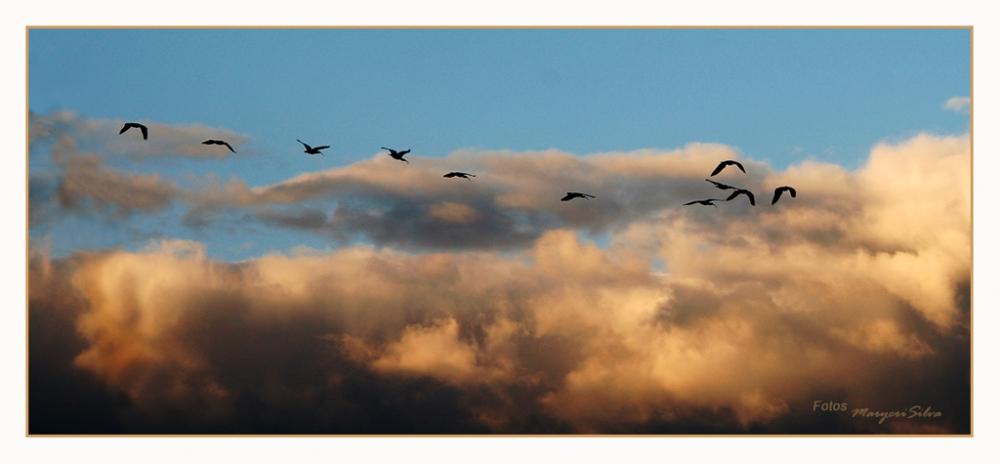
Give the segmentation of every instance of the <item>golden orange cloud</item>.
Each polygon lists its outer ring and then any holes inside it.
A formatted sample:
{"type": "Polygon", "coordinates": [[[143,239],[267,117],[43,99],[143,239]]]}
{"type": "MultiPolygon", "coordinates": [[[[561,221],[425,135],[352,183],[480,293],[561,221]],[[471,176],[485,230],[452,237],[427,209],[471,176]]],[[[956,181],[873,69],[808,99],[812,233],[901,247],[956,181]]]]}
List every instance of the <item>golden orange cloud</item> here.
{"type": "MultiPolygon", "coordinates": [[[[876,146],[868,163],[854,172],[812,161],[760,176],[757,207],[693,208],[670,203],[613,231],[610,246],[599,247],[568,227],[546,231],[524,251],[508,253],[478,251],[409,253],[387,247],[354,246],[328,251],[300,249],[229,264],[208,259],[200,243],[167,240],[139,252],[112,251],[80,254],[54,268],[41,249],[32,249],[32,277],[47,285],[63,277],[86,303],[75,324],[87,344],[74,363],[130,397],[134,406],[153,416],[172,403],[212,402],[212,421],[240,411],[246,401],[272,412],[322,404],[325,411],[357,414],[391,400],[433,398],[452,406],[465,425],[501,432],[542,429],[600,433],[684,424],[692,430],[741,430],[809,420],[813,401],[822,399],[889,410],[895,400],[950,401],[948,395],[968,398],[969,391],[928,392],[958,380],[951,369],[968,356],[968,293],[971,280],[970,146],[968,137],[918,136],[901,144],[876,146]],[[763,186],[794,185],[800,194],[771,206],[763,186]],[[380,402],[363,402],[365,388],[387,395],[380,402]]],[[[615,156],[593,159],[585,170],[599,179],[631,174],[631,160],[647,172],[659,158],[615,156]]],[[[300,195],[314,179],[306,176],[284,186],[267,187],[268,196],[300,195]]],[[[570,173],[580,161],[552,153],[539,166],[570,173]]],[[[454,202],[429,211],[446,220],[467,217],[466,205],[454,202]]],[[[46,301],[45,291],[32,282],[32,301],[46,301]]],[[[896,425],[894,430],[940,430],[933,427],[896,425]]]]}

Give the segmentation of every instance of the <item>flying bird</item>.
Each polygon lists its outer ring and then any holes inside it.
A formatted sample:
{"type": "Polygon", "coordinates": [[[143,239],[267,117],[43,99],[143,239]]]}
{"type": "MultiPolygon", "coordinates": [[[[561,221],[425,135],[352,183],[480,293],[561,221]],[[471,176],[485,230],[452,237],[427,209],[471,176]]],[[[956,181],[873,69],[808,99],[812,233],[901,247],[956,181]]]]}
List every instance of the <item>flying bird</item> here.
{"type": "Polygon", "coordinates": [[[146,126],[138,123],[133,122],[125,123],[119,133],[120,135],[132,128],[139,128],[142,134],[144,140],[148,140],[148,130],[146,126]]]}
{"type": "Polygon", "coordinates": [[[211,145],[223,145],[230,149],[235,154],[235,150],[231,147],[231,145],[224,141],[218,140],[208,140],[203,142],[202,143],[202,144],[211,145]]]}
{"type": "Polygon", "coordinates": [[[709,205],[717,207],[718,206],[713,203],[715,201],[722,201],[724,200],[720,199],[710,198],[712,199],[696,200],[684,204],[685,206],[688,205],[698,204],[705,205],[709,205]]]}
{"type": "Polygon", "coordinates": [[[734,165],[738,167],[742,172],[746,173],[746,172],[742,164],[736,161],[731,160],[727,160],[721,162],[715,169],[711,174],[710,177],[718,174],[726,167],[730,165],[734,165]]]}
{"type": "Polygon", "coordinates": [[[403,161],[408,164],[407,160],[402,157],[411,151],[410,149],[405,150],[397,152],[398,151],[385,147],[381,147],[384,149],[390,151],[389,155],[394,159],[403,161]]]}
{"type": "Polygon", "coordinates": [[[312,155],[319,154],[323,155],[320,150],[326,149],[331,147],[328,145],[315,147],[315,148],[297,139],[297,141],[305,147],[305,153],[312,155]]]}
{"type": "Polygon", "coordinates": [[[470,177],[476,177],[475,175],[467,173],[461,172],[450,172],[446,174],[442,177],[449,178],[458,177],[468,179],[466,180],[471,180],[470,177]]]}
{"type": "Polygon", "coordinates": [[[583,198],[588,200],[591,198],[597,198],[593,195],[590,195],[585,193],[573,192],[568,192],[560,201],[568,201],[574,198],[583,198]]]}
{"type": "Polygon", "coordinates": [[[732,189],[736,189],[736,187],[731,186],[721,183],[707,179],[704,179],[707,181],[713,184],[719,189],[723,190],[732,189]]]}
{"type": "Polygon", "coordinates": [[[784,191],[788,191],[792,198],[796,198],[796,193],[795,189],[789,186],[782,186],[775,189],[773,198],[771,203],[772,205],[776,203],[784,191]]]}
{"type": "Polygon", "coordinates": [[[736,191],[729,196],[726,201],[732,200],[741,194],[745,194],[749,200],[751,205],[755,205],[755,199],[753,194],[751,191],[744,189],[736,189],[736,191]]]}

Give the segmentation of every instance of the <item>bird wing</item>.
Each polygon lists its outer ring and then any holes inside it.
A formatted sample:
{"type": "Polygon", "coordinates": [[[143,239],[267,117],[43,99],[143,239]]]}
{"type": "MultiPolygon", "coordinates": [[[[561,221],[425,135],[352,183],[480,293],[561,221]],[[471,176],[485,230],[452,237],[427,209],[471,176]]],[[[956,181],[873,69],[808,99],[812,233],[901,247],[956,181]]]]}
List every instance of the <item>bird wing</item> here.
{"type": "Polygon", "coordinates": [[[735,189],[735,187],[725,184],[707,179],[704,179],[707,181],[713,184],[719,189],[725,190],[728,189],[735,189]]]}
{"type": "Polygon", "coordinates": [[[736,161],[730,161],[730,163],[736,165],[742,172],[746,173],[746,172],[742,164],[736,161]]]}
{"type": "Polygon", "coordinates": [[[723,162],[722,162],[713,170],[710,176],[714,176],[721,172],[725,167],[727,163],[723,162]]]}
{"type": "Polygon", "coordinates": [[[136,124],[140,129],[144,140],[148,140],[148,130],[146,126],[140,124],[136,124]]]}
{"type": "Polygon", "coordinates": [[[775,194],[771,204],[773,204],[777,201],[780,196],[784,191],[788,191],[792,198],[796,198],[796,192],[794,188],[787,186],[783,186],[775,189],[775,194]]]}
{"type": "Polygon", "coordinates": [[[755,205],[755,199],[753,193],[747,190],[743,189],[738,189],[726,199],[727,202],[735,198],[741,194],[746,194],[751,204],[751,205],[755,205]]]}
{"type": "Polygon", "coordinates": [[[225,145],[227,147],[234,153],[235,153],[235,151],[229,143],[225,142],[221,142],[221,144],[225,145]]]}
{"type": "Polygon", "coordinates": [[[776,203],[784,190],[785,189],[780,187],[776,189],[775,189],[772,201],[771,203],[772,205],[776,203]]]}
{"type": "Polygon", "coordinates": [[[307,144],[298,139],[295,139],[307,149],[305,150],[309,150],[312,148],[307,144]]]}
{"type": "Polygon", "coordinates": [[[400,156],[404,155],[410,152],[412,150],[410,149],[406,149],[408,150],[404,150],[400,152],[399,151],[400,156]]]}
{"type": "Polygon", "coordinates": [[[567,193],[561,200],[562,201],[566,201],[570,200],[576,196],[571,193],[567,193]]]}
{"type": "Polygon", "coordinates": [[[696,200],[683,204],[686,205],[692,205],[700,202],[698,201],[700,200],[696,200]]]}
{"type": "Polygon", "coordinates": [[[130,123],[126,123],[121,129],[119,133],[119,134],[123,134],[126,131],[131,127],[130,123]]]}
{"type": "Polygon", "coordinates": [[[314,150],[321,150],[330,148],[330,146],[326,145],[327,146],[323,146],[315,147],[314,150]]]}
{"type": "Polygon", "coordinates": [[[451,178],[456,176],[458,174],[454,172],[450,172],[446,174],[442,177],[449,178],[451,178]]]}

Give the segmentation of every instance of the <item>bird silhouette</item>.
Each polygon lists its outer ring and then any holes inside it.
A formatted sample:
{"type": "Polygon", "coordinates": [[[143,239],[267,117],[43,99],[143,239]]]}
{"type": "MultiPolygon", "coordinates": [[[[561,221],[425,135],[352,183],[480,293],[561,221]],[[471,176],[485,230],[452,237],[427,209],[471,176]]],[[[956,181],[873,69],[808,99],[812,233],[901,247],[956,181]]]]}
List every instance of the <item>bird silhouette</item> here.
{"type": "Polygon", "coordinates": [[[235,152],[231,145],[224,141],[218,140],[208,140],[203,142],[202,143],[202,144],[211,145],[223,145],[230,149],[234,154],[235,152]]]}
{"type": "Polygon", "coordinates": [[[784,191],[788,191],[792,198],[796,198],[796,190],[789,186],[782,186],[775,189],[773,198],[771,203],[772,205],[776,203],[784,191]]]}
{"type": "Polygon", "coordinates": [[[568,201],[574,198],[583,198],[588,200],[591,198],[597,198],[593,195],[590,195],[585,193],[573,192],[568,192],[560,201],[568,201]]]}
{"type": "Polygon", "coordinates": [[[466,180],[471,180],[470,177],[476,177],[475,175],[462,172],[450,172],[446,174],[442,177],[449,178],[458,177],[468,179],[466,180]]]}
{"type": "Polygon", "coordinates": [[[331,147],[328,145],[315,147],[315,148],[297,139],[297,141],[305,147],[305,153],[312,155],[319,154],[323,155],[320,150],[326,149],[331,147]]]}
{"type": "Polygon", "coordinates": [[[731,186],[721,183],[707,179],[704,179],[707,181],[713,184],[719,189],[723,190],[732,189],[736,189],[736,187],[731,186]]]}
{"type": "Polygon", "coordinates": [[[381,147],[384,149],[390,151],[389,155],[394,159],[403,161],[408,164],[407,160],[402,157],[411,151],[410,149],[405,150],[397,152],[398,151],[385,147],[381,147]]]}
{"type": "Polygon", "coordinates": [[[742,172],[746,173],[746,172],[742,164],[736,161],[732,160],[727,160],[721,162],[715,169],[711,174],[710,177],[718,174],[726,167],[730,165],[734,165],[738,167],[742,172]]]}
{"type": "Polygon", "coordinates": [[[711,202],[718,201],[724,201],[721,199],[710,198],[710,199],[699,200],[695,200],[684,204],[685,206],[688,205],[698,204],[705,205],[709,205],[717,207],[718,206],[711,202]]]}
{"type": "Polygon", "coordinates": [[[732,200],[741,194],[745,194],[749,200],[751,205],[755,205],[755,198],[752,192],[748,190],[744,189],[737,189],[725,200],[728,201],[732,200]]]}
{"type": "Polygon", "coordinates": [[[120,135],[132,128],[139,128],[142,134],[144,140],[148,140],[148,130],[146,126],[138,123],[133,122],[125,123],[119,133],[120,135]]]}

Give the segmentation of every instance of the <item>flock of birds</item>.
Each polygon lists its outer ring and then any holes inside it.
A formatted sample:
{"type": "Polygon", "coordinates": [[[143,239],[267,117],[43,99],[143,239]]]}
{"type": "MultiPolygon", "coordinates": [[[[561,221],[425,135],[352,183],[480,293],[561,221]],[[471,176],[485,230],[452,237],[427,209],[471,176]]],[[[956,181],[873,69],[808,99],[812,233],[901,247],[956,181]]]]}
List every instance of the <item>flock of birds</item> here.
{"type": "MultiPolygon", "coordinates": [[[[746,195],[751,205],[756,205],[754,194],[749,190],[706,179],[720,190],[735,190],[727,199],[711,198],[684,203],[685,206],[697,204],[701,205],[719,207],[713,203],[719,201],[730,201],[741,195],[746,195]]],[[[728,166],[734,165],[745,174],[747,172],[741,163],[733,160],[724,160],[710,173],[710,178],[720,173],[728,166]]],[[[120,135],[133,128],[139,129],[144,140],[148,140],[148,129],[145,125],[134,122],[126,122],[119,132],[120,135]]],[[[792,198],[796,198],[796,190],[789,186],[782,186],[775,189],[771,204],[775,204],[784,192],[788,192],[792,198]]],[[[323,155],[322,151],[331,147],[327,145],[313,147],[300,140],[296,139],[305,148],[304,153],[312,155],[318,154],[323,155]]],[[[380,148],[389,151],[389,156],[394,159],[408,163],[404,156],[410,153],[410,149],[399,151],[385,147],[380,148]]],[[[597,196],[579,192],[568,192],[560,201],[567,201],[577,198],[582,198],[588,200],[597,196]]],[[[471,181],[470,177],[476,177],[475,175],[463,172],[452,171],[444,175],[445,178],[463,178],[471,181]]],[[[207,145],[221,145],[236,153],[232,146],[225,141],[210,139],[201,143],[207,145]]]]}
{"type": "MultiPolygon", "coordinates": [[[[735,190],[727,199],[711,198],[700,200],[695,200],[684,204],[685,206],[697,204],[718,207],[714,202],[717,201],[729,201],[734,199],[740,195],[746,195],[751,205],[756,205],[755,196],[750,190],[732,186],[708,179],[704,179],[711,183],[717,188],[721,190],[735,190]]],[[[746,171],[742,164],[733,160],[724,160],[713,171],[710,175],[710,178],[722,172],[727,166],[734,165],[741,171],[746,174],[746,171]]],[[[788,192],[792,198],[796,198],[796,191],[793,187],[787,186],[781,186],[775,189],[771,204],[774,205],[784,192],[788,192]]]]}

